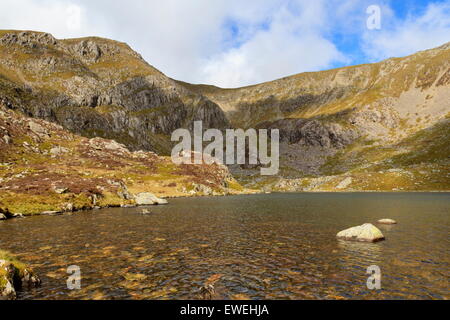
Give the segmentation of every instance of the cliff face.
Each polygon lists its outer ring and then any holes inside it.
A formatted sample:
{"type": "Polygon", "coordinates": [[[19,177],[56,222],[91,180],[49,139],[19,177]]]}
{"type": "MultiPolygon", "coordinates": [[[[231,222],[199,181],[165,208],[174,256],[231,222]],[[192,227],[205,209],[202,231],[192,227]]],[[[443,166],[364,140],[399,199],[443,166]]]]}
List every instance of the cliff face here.
{"type": "Polygon", "coordinates": [[[421,52],[405,58],[394,58],[375,64],[350,67],[320,72],[300,74],[270,82],[238,89],[223,89],[211,86],[183,84],[189,89],[205,96],[217,103],[224,111],[233,126],[247,128],[253,127],[279,129],[281,138],[281,179],[271,179],[263,181],[247,170],[234,167],[233,172],[251,185],[261,185],[269,189],[294,190],[450,190],[449,166],[450,148],[449,116],[450,112],[450,43],[438,48],[421,52]]]}
{"type": "Polygon", "coordinates": [[[70,133],[61,126],[44,120],[26,117],[21,112],[8,109],[0,104],[0,220],[22,214],[37,214],[50,211],[61,212],[109,206],[131,205],[135,203],[135,195],[149,192],[161,197],[168,197],[202,195],[221,195],[231,193],[239,193],[245,190],[231,177],[227,167],[218,164],[187,166],[173,164],[170,158],[143,151],[131,152],[123,145],[113,140],[98,138],[91,139],[70,133]]]}
{"type": "Polygon", "coordinates": [[[190,128],[193,120],[203,120],[205,127],[224,128],[229,127],[228,121],[219,107],[208,99],[181,86],[148,64],[135,52],[125,44],[110,40],[97,38],[58,40],[49,34],[33,32],[0,31],[0,97],[7,106],[22,111],[28,115],[56,122],[73,132],[92,137],[112,138],[125,144],[132,149],[142,149],[166,153],[170,152],[170,134],[177,128],[190,128]]]}
{"type": "Polygon", "coordinates": [[[10,109],[20,110],[27,115],[58,123],[70,131],[90,138],[97,137],[113,139],[133,150],[148,150],[167,155],[171,148],[170,135],[173,130],[183,127],[190,129],[194,120],[202,120],[205,128],[260,128],[279,129],[281,134],[280,176],[267,178],[259,177],[259,169],[242,166],[231,166],[232,173],[249,187],[273,190],[450,190],[449,162],[450,66],[450,44],[402,58],[394,58],[379,63],[297,75],[253,86],[235,89],[225,89],[204,85],[194,85],[170,79],[147,63],[124,43],[97,38],[58,40],[46,33],[10,31],[0,31],[0,100],[10,109]]]}

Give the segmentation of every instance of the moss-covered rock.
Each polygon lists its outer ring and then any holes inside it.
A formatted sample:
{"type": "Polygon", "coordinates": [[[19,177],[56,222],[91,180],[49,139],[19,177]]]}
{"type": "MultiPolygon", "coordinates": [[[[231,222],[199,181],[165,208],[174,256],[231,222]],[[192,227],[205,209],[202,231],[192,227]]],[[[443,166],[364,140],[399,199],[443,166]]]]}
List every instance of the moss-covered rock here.
{"type": "Polygon", "coordinates": [[[16,299],[18,290],[27,289],[39,286],[41,282],[40,278],[34,273],[32,269],[28,267],[7,251],[0,250],[0,300],[12,300],[16,299]]]}
{"type": "MultiPolygon", "coordinates": [[[[152,152],[132,152],[125,146],[115,141],[101,138],[88,139],[71,133],[59,126],[43,120],[28,118],[21,113],[6,109],[0,104],[0,129],[6,132],[12,137],[14,142],[9,144],[0,139],[0,213],[7,218],[20,214],[31,215],[47,212],[68,212],[103,207],[126,206],[136,204],[135,195],[150,193],[154,195],[155,199],[191,195],[187,190],[192,183],[206,186],[220,195],[229,192],[244,193],[237,183],[233,183],[233,190],[229,189],[230,174],[227,167],[218,164],[206,165],[175,165],[169,157],[159,156],[152,152]]],[[[166,202],[161,199],[153,202],[161,203],[166,202]]]]}
{"type": "Polygon", "coordinates": [[[5,220],[6,220],[12,217],[12,215],[7,208],[2,208],[2,204],[0,201],[0,221],[5,220]]]}

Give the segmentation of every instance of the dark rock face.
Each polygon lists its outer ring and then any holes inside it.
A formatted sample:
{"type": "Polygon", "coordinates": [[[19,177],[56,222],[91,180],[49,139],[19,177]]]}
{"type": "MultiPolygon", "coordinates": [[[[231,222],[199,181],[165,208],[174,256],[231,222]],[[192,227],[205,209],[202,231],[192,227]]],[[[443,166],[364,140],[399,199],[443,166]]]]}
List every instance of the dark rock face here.
{"type": "Polygon", "coordinates": [[[350,129],[344,129],[341,125],[334,123],[324,123],[318,120],[296,119],[284,119],[261,125],[263,127],[270,129],[280,129],[280,141],[292,144],[298,144],[302,146],[318,146],[326,148],[341,148],[353,142],[358,137],[358,133],[350,129]]]}
{"type": "Polygon", "coordinates": [[[10,32],[0,38],[0,44],[6,53],[5,59],[0,60],[0,65],[12,74],[29,74],[33,76],[17,82],[0,74],[0,98],[8,108],[17,109],[30,116],[56,122],[75,133],[91,137],[111,138],[125,144],[132,150],[142,149],[167,154],[171,147],[170,136],[173,131],[179,128],[192,128],[194,120],[202,120],[204,128],[230,128],[229,123],[220,107],[201,95],[188,90],[149,65],[135,52],[126,45],[110,40],[95,38],[75,40],[57,40],[48,34],[32,32],[10,32]],[[24,63],[18,63],[18,55],[26,55],[27,59],[24,63]]]}
{"type": "Polygon", "coordinates": [[[0,207],[0,220],[6,220],[13,217],[13,215],[8,211],[10,210],[4,209],[0,207]]]}
{"type": "Polygon", "coordinates": [[[137,77],[118,84],[115,86],[100,94],[100,96],[92,98],[93,102],[97,100],[94,106],[99,105],[110,105],[123,106],[132,111],[138,111],[161,106],[179,98],[176,91],[166,92],[156,82],[152,82],[142,77],[137,77]]]}
{"type": "MultiPolygon", "coordinates": [[[[172,146],[170,135],[177,128],[192,129],[194,121],[202,120],[204,129],[213,128],[263,128],[280,130],[280,157],[288,178],[297,174],[306,175],[330,174],[353,168],[358,161],[367,165],[362,149],[392,145],[423,129],[429,128],[448,115],[449,79],[448,44],[416,55],[399,59],[389,59],[379,63],[312,73],[304,73],[257,85],[233,89],[225,89],[204,85],[193,85],[170,79],[147,63],[126,44],[107,39],[93,38],[57,40],[48,34],[33,32],[12,32],[0,33],[0,100],[7,108],[20,110],[26,115],[56,122],[75,133],[90,137],[98,137],[116,140],[134,151],[139,149],[153,151],[163,155],[169,154],[172,146]],[[348,153],[348,158],[340,155],[334,159],[337,153],[348,153]],[[354,143],[358,147],[356,151],[349,147],[354,143]],[[337,164],[343,158],[347,165],[337,164]]],[[[0,130],[0,141],[11,144],[11,138],[0,130]]]]}
{"type": "Polygon", "coordinates": [[[318,121],[314,120],[309,122],[301,128],[300,133],[301,137],[300,141],[305,144],[314,146],[319,145],[322,147],[330,147],[332,146],[338,148],[343,147],[351,143],[356,137],[355,131],[349,130],[344,130],[342,126],[336,123],[326,124],[324,125],[318,121]]]}

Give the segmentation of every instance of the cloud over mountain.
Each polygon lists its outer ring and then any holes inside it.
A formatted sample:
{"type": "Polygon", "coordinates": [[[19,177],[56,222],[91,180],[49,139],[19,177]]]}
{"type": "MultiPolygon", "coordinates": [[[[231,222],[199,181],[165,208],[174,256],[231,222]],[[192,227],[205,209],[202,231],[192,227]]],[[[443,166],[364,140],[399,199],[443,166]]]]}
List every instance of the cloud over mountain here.
{"type": "Polygon", "coordinates": [[[359,1],[351,0],[344,1],[270,0],[266,1],[208,0],[185,1],[181,0],[154,1],[134,0],[126,3],[103,0],[94,1],[82,0],[43,0],[3,0],[0,4],[0,29],[26,29],[50,32],[59,38],[75,37],[96,35],[120,40],[126,42],[143,55],[146,60],[172,77],[190,82],[207,83],[228,87],[233,87],[257,83],[304,71],[313,71],[381,59],[396,55],[403,55],[436,46],[447,41],[450,29],[449,14],[450,1],[417,1],[422,4],[421,10],[400,13],[399,2],[389,0],[381,1],[383,28],[375,32],[366,29],[367,8],[374,1],[364,0],[359,1]]]}

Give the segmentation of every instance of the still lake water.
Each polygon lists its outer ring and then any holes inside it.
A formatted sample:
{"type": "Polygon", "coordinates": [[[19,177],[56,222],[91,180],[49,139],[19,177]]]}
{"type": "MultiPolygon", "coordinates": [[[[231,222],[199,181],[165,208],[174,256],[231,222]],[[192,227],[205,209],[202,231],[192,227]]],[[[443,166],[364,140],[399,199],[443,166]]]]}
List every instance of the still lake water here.
{"type": "Polygon", "coordinates": [[[217,298],[286,299],[449,299],[450,255],[450,193],[401,193],[381,194],[375,193],[273,194],[208,198],[172,199],[168,206],[150,207],[151,214],[142,215],[142,208],[115,208],[53,217],[39,216],[0,222],[0,248],[11,251],[33,267],[43,280],[42,286],[34,291],[20,293],[20,299],[197,299],[197,290],[213,275],[219,280],[215,283],[217,298]],[[379,218],[392,218],[399,222],[393,226],[379,226],[387,240],[373,244],[339,241],[335,236],[338,231],[367,222],[375,223],[379,218]],[[81,267],[82,289],[73,291],[67,289],[67,268],[70,264],[81,267]],[[382,290],[367,290],[367,268],[377,264],[381,269],[382,290]]]}

